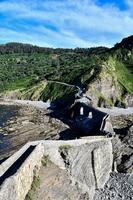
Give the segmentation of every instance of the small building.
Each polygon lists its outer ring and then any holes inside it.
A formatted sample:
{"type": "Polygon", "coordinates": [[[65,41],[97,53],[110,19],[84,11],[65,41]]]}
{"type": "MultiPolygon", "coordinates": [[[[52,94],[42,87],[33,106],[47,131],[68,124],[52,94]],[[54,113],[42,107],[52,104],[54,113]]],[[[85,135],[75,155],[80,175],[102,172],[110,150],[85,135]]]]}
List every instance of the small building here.
{"type": "Polygon", "coordinates": [[[70,127],[80,130],[82,135],[93,135],[102,134],[106,134],[110,133],[111,134],[114,132],[112,126],[112,125],[109,119],[109,115],[108,114],[101,111],[93,107],[89,106],[84,103],[80,102],[76,102],[76,103],[72,105],[68,111],[68,118],[70,119],[72,126],[70,127]]]}

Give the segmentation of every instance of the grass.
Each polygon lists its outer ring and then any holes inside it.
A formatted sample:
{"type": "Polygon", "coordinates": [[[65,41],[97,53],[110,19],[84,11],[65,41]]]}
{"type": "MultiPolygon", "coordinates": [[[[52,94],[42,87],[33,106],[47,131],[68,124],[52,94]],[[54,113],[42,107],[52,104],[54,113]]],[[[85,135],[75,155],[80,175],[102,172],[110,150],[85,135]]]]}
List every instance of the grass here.
{"type": "Polygon", "coordinates": [[[47,167],[49,163],[51,163],[49,155],[46,155],[45,157],[44,155],[41,161],[42,165],[45,167],[47,167]]]}
{"type": "MultiPolygon", "coordinates": [[[[25,200],[34,200],[34,197],[36,192],[40,185],[40,177],[38,176],[34,176],[33,181],[31,187],[31,188],[26,196],[25,200]]],[[[45,167],[47,167],[49,163],[51,163],[49,156],[50,155],[46,155],[45,157],[44,155],[41,161],[42,165],[45,167]]]]}
{"type": "Polygon", "coordinates": [[[69,87],[55,83],[48,83],[43,92],[42,99],[44,101],[48,100],[46,99],[51,99],[53,101],[60,102],[61,99],[62,103],[64,102],[62,101],[67,102],[69,100],[70,102],[70,99],[74,98],[75,94],[76,92],[77,94],[77,89],[72,87],[69,87]]]}
{"type": "Polygon", "coordinates": [[[68,151],[73,147],[70,145],[62,145],[60,146],[59,147],[59,152],[64,154],[64,155],[68,154],[68,151]]]}
{"type": "Polygon", "coordinates": [[[32,77],[28,77],[24,78],[17,80],[16,81],[6,85],[5,88],[6,91],[10,91],[20,89],[18,90],[23,90],[27,88],[28,88],[28,87],[33,79],[32,77]]]}
{"type": "Polygon", "coordinates": [[[126,88],[129,93],[133,94],[133,77],[129,70],[124,64],[117,61],[116,64],[116,71],[119,82],[126,88]]]}
{"type": "Polygon", "coordinates": [[[68,151],[73,147],[69,145],[62,145],[60,146],[59,147],[59,152],[64,161],[65,165],[68,166],[69,166],[69,163],[70,165],[68,158],[67,160],[68,151]]]}
{"type": "Polygon", "coordinates": [[[41,81],[40,82],[33,86],[29,89],[25,90],[23,90],[21,97],[24,99],[39,100],[42,95],[47,84],[45,83],[47,82],[41,81]]]}
{"type": "Polygon", "coordinates": [[[99,96],[98,107],[100,107],[106,103],[106,98],[105,100],[104,96],[100,95],[102,96],[99,96]]]}
{"type": "Polygon", "coordinates": [[[25,200],[33,200],[34,198],[35,193],[37,189],[40,185],[40,177],[38,176],[34,176],[30,191],[28,193],[26,196],[25,200]]]}

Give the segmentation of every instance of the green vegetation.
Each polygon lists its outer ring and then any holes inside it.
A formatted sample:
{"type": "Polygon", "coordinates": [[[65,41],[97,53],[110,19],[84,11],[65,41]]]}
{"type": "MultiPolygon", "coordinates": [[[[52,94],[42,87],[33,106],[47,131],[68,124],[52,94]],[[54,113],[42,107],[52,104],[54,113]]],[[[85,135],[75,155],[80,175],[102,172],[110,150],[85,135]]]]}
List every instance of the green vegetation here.
{"type": "Polygon", "coordinates": [[[104,96],[101,95],[99,96],[98,107],[102,107],[103,104],[105,104],[106,100],[104,97],[104,96]]]}
{"type": "Polygon", "coordinates": [[[45,81],[41,81],[37,83],[35,83],[37,84],[26,88],[21,91],[22,93],[21,98],[26,99],[36,100],[37,99],[41,99],[41,97],[43,94],[43,92],[46,86],[47,85],[45,81]]]}
{"type": "Polygon", "coordinates": [[[118,60],[116,63],[117,68],[116,66],[116,71],[118,79],[122,86],[126,88],[127,92],[132,93],[133,95],[133,76],[129,70],[124,64],[119,62],[118,60]]]}
{"type": "Polygon", "coordinates": [[[59,102],[61,98],[62,103],[66,102],[68,99],[72,99],[77,91],[77,89],[72,87],[68,87],[54,83],[46,83],[46,80],[58,81],[78,85],[82,85],[87,89],[91,83],[95,81],[103,69],[103,65],[108,64],[108,72],[111,77],[114,72],[120,86],[124,89],[124,93],[133,93],[133,36],[131,36],[115,46],[114,48],[110,49],[104,47],[90,48],[82,49],[84,48],[68,49],[61,49],[43,48],[26,44],[12,43],[5,45],[0,45],[0,91],[1,93],[6,91],[19,90],[22,94],[21,98],[26,99],[30,99],[35,100],[37,99],[46,101],[46,100],[50,99],[53,101],[59,102]]]}
{"type": "Polygon", "coordinates": [[[73,147],[70,145],[63,145],[59,146],[59,152],[65,155],[69,152],[68,151],[73,147]]]}
{"type": "Polygon", "coordinates": [[[51,163],[50,158],[47,154],[45,157],[44,155],[41,161],[42,165],[45,167],[49,166],[47,165],[51,163]]]}
{"type": "Polygon", "coordinates": [[[59,146],[59,152],[64,161],[65,165],[68,166],[69,166],[69,160],[67,158],[68,153],[71,148],[72,150],[72,146],[68,145],[63,145],[59,146]]]}
{"type": "MultiPolygon", "coordinates": [[[[45,49],[41,52],[33,52],[34,48],[30,46],[31,48],[31,52],[26,52],[25,48],[20,54],[20,49],[18,46],[18,54],[17,51],[17,47],[15,48],[15,52],[8,52],[0,54],[0,92],[6,91],[15,90],[19,89],[22,93],[22,98],[27,98],[32,99],[33,94],[32,91],[35,92],[38,90],[37,85],[42,81],[48,80],[52,80],[64,82],[71,84],[83,84],[87,85],[91,80],[95,76],[100,72],[100,58],[96,55],[89,53],[92,52],[96,49],[81,49],[70,50],[62,49],[45,49]],[[89,73],[93,70],[93,74],[89,73]]],[[[74,98],[74,94],[78,91],[74,88],[68,87],[61,85],[53,83],[48,83],[46,87],[41,91],[41,95],[38,95],[38,99],[44,100],[44,101],[50,98],[54,101],[54,100],[58,100],[62,98],[67,101],[68,95],[74,98]]],[[[16,44],[12,44],[12,49],[13,49],[16,44]]],[[[7,47],[5,45],[5,50],[7,47]]]]}
{"type": "Polygon", "coordinates": [[[18,89],[23,90],[28,88],[28,86],[30,86],[32,79],[32,77],[28,77],[24,78],[17,80],[16,81],[9,84],[6,84],[5,88],[7,88],[5,89],[10,91],[13,90],[17,90],[18,89]]]}
{"type": "Polygon", "coordinates": [[[31,188],[27,195],[26,196],[25,200],[33,200],[34,198],[35,193],[37,189],[40,185],[40,177],[38,176],[34,176],[33,182],[32,183],[31,188]]]}
{"type": "MultiPolygon", "coordinates": [[[[108,65],[110,66],[109,73],[115,73],[116,76],[118,81],[121,85],[128,93],[133,94],[133,67],[127,63],[124,59],[120,58],[119,59],[120,53],[120,51],[118,55],[118,51],[113,55],[111,55],[108,59],[108,65]]],[[[130,61],[131,63],[131,59],[133,64],[133,62],[132,58],[127,58],[129,63],[130,61]]]]}

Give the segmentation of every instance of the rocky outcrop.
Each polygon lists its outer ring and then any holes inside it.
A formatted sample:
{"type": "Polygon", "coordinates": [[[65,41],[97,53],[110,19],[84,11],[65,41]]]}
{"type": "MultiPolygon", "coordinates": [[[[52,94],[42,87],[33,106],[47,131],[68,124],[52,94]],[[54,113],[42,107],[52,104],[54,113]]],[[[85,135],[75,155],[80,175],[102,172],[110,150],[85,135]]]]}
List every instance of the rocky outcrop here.
{"type": "MultiPolygon", "coordinates": [[[[91,96],[92,100],[94,106],[105,107],[110,107],[114,106],[123,107],[129,107],[133,106],[133,102],[132,83],[127,83],[128,81],[128,77],[126,81],[126,76],[124,71],[125,70],[123,64],[120,62],[114,57],[111,57],[111,55],[107,61],[102,63],[102,67],[101,71],[95,80],[89,83],[86,93],[87,96],[91,96]],[[121,79],[125,79],[124,81],[126,82],[122,83],[121,79]],[[122,70],[123,70],[122,72],[117,69],[118,67],[122,70]]],[[[131,73],[129,72],[128,72],[129,74],[131,73]]]]}
{"type": "MultiPolygon", "coordinates": [[[[112,138],[113,149],[114,161],[116,164],[117,171],[121,173],[133,173],[133,165],[132,167],[133,159],[133,118],[132,109],[116,109],[114,108],[115,113],[114,111],[110,112],[111,123],[112,123],[116,136],[112,138]],[[129,116],[128,114],[129,112],[129,116]]],[[[106,110],[108,113],[107,109],[106,110]]]]}
{"type": "Polygon", "coordinates": [[[42,93],[45,88],[47,84],[45,81],[40,81],[39,83],[34,86],[31,86],[29,90],[28,88],[26,91],[22,89],[9,90],[8,92],[8,90],[1,93],[0,94],[0,98],[6,99],[10,99],[14,100],[19,99],[34,100],[39,100],[41,97],[42,93]]]}
{"type": "Polygon", "coordinates": [[[89,199],[93,199],[93,197],[95,193],[95,189],[103,188],[105,183],[106,183],[109,178],[110,173],[112,170],[112,164],[113,160],[112,147],[111,142],[102,140],[104,141],[95,142],[82,145],[79,147],[75,147],[71,149],[70,150],[68,154],[67,161],[68,164],[69,162],[69,168],[73,184],[77,183],[80,188],[85,192],[89,191],[89,199]]]}
{"type": "Polygon", "coordinates": [[[62,122],[54,118],[49,117],[49,112],[51,111],[44,109],[40,108],[43,103],[39,102],[38,103],[39,108],[35,108],[34,103],[36,102],[32,102],[32,106],[28,104],[28,101],[25,102],[26,105],[17,104],[8,106],[6,105],[2,106],[1,104],[0,107],[2,108],[0,114],[0,142],[1,140],[0,149],[0,160],[4,159],[20,149],[25,144],[30,141],[45,139],[57,139],[61,136],[59,136],[60,132],[68,128],[67,127],[63,122],[62,122]]]}
{"type": "MultiPolygon", "coordinates": [[[[61,169],[61,174],[63,174],[63,170],[65,170],[63,178],[63,182],[65,180],[65,176],[68,176],[67,184],[69,184],[69,190],[71,193],[69,196],[73,197],[72,192],[75,191],[79,199],[93,200],[96,191],[96,200],[102,199],[103,200],[108,198],[112,200],[117,199],[121,199],[126,200],[131,198],[132,193],[130,188],[132,177],[130,174],[121,175],[120,173],[133,173],[132,162],[133,157],[132,150],[133,143],[132,136],[133,129],[132,124],[133,117],[132,113],[132,109],[101,109],[110,114],[110,120],[117,135],[111,138],[107,138],[102,136],[96,136],[86,137],[79,139],[65,141],[59,140],[56,141],[52,140],[44,140],[28,143],[19,151],[14,154],[12,153],[17,150],[30,139],[30,140],[56,138],[58,133],[66,127],[64,123],[55,118],[49,118],[49,110],[40,110],[36,111],[35,107],[24,106],[23,108],[18,107],[17,112],[18,116],[14,116],[14,112],[3,126],[2,125],[4,123],[0,123],[4,132],[5,136],[12,141],[12,145],[9,150],[11,157],[9,158],[0,165],[0,177],[16,162],[29,146],[37,146],[39,143],[43,148],[41,155],[39,152],[35,153],[36,149],[33,151],[13,175],[8,177],[2,184],[0,192],[4,190],[3,195],[9,195],[9,193],[14,197],[14,193],[9,192],[15,186],[20,188],[14,189],[15,192],[22,189],[22,193],[20,192],[22,196],[24,195],[23,191],[25,187],[25,184],[31,185],[33,174],[40,165],[36,164],[36,158],[39,164],[42,156],[48,156],[51,161],[58,167],[58,173],[61,169]],[[114,162],[113,170],[117,171],[117,173],[111,174],[113,162],[114,162]],[[23,178],[27,177],[22,186],[23,178]],[[29,176],[25,176],[28,172],[29,176]],[[3,186],[6,182],[7,186],[3,186]],[[31,170],[31,175],[28,171],[31,170]],[[31,165],[30,162],[34,162],[31,165]],[[70,187],[72,182],[72,188],[70,187]],[[126,189],[128,190],[126,195],[126,189]],[[120,185],[120,187],[116,186],[120,185]]],[[[4,159],[7,155],[4,150],[0,152],[4,159]]],[[[0,196],[3,199],[8,197],[6,196],[0,196]]],[[[53,191],[52,187],[49,191],[53,191]]],[[[30,186],[26,187],[30,189],[30,186]]],[[[65,196],[67,193],[65,190],[65,196]]],[[[21,200],[20,196],[18,200],[21,200]]]]}
{"type": "Polygon", "coordinates": [[[121,146],[119,147],[121,150],[120,154],[119,155],[119,160],[117,162],[118,167],[117,165],[117,167],[119,172],[126,173],[133,173],[133,126],[131,126],[126,130],[127,134],[121,138],[120,143],[121,141],[121,146]]]}
{"type": "Polygon", "coordinates": [[[133,107],[133,95],[129,94],[128,93],[125,97],[125,104],[130,107],[133,107]]]}
{"type": "Polygon", "coordinates": [[[8,98],[9,99],[20,99],[21,97],[21,91],[19,90],[15,90],[13,91],[8,91],[1,93],[0,94],[0,98],[4,98],[4,99],[8,98]]]}
{"type": "Polygon", "coordinates": [[[114,84],[116,78],[114,75],[114,77],[109,74],[105,71],[106,72],[102,72],[95,82],[89,85],[89,88],[86,93],[89,96],[91,96],[92,100],[94,106],[103,106],[107,105],[111,106],[111,103],[113,104],[116,100],[118,95],[119,97],[120,95],[120,91],[118,86],[116,90],[116,86],[114,84]],[[114,101],[112,102],[110,101],[114,101]]]}
{"type": "Polygon", "coordinates": [[[114,48],[118,49],[121,48],[132,50],[133,50],[133,35],[130,36],[123,39],[122,40],[121,42],[116,44],[114,48]]]}

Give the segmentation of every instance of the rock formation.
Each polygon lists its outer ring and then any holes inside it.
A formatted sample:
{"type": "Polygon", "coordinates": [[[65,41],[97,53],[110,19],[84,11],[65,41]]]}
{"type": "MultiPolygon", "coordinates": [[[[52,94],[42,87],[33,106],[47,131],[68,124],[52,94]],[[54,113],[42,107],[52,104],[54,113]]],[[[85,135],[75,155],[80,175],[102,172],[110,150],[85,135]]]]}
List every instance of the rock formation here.
{"type": "MultiPolygon", "coordinates": [[[[38,175],[40,168],[42,171],[42,161],[43,157],[49,157],[49,159],[53,164],[53,170],[56,170],[61,175],[53,177],[51,173],[51,180],[55,179],[53,185],[54,183],[53,189],[51,183],[48,189],[48,197],[51,196],[51,199],[59,199],[59,194],[62,194],[64,198],[75,200],[74,198],[81,200],[102,200],[106,199],[129,200],[132,198],[132,148],[132,124],[133,118],[132,111],[127,109],[99,109],[110,114],[110,121],[116,134],[109,138],[105,136],[83,136],[79,139],[75,139],[77,133],[68,131],[69,126],[64,123],[63,114],[56,112],[55,115],[49,110],[44,110],[26,105],[14,105],[13,110],[11,108],[11,113],[7,121],[0,120],[1,132],[4,136],[4,141],[1,137],[3,144],[8,144],[6,149],[1,149],[0,154],[1,161],[0,170],[0,179],[1,183],[0,190],[0,200],[24,200],[24,199],[32,185],[35,175],[38,175]],[[68,135],[67,141],[57,140],[55,141],[50,139],[59,139],[62,133],[67,133],[68,135]],[[25,153],[31,146],[36,147],[28,154],[25,158],[25,153]],[[65,188],[65,184],[62,183],[67,176],[66,184],[69,192],[68,196],[65,188]],[[68,140],[72,134],[76,134],[74,140],[68,140]],[[56,186],[56,184],[62,185],[62,193],[60,193],[60,189],[56,186]],[[41,139],[41,141],[26,143],[30,140],[36,140],[41,139]],[[5,143],[7,139],[12,143],[5,143]],[[16,167],[17,162],[17,168],[14,168],[14,163],[16,167]],[[63,180],[58,181],[58,178],[63,180]],[[57,189],[56,193],[53,192],[57,189]],[[7,158],[10,154],[11,156],[7,158]]],[[[10,111],[10,107],[6,112],[1,110],[1,119],[4,119],[5,114],[10,111]]],[[[43,187],[43,181],[41,187],[43,187]]]]}
{"type": "Polygon", "coordinates": [[[23,152],[24,147],[15,155],[9,158],[11,160],[15,162],[10,166],[10,162],[7,160],[1,165],[6,166],[7,169],[1,168],[0,173],[1,174],[0,181],[1,185],[0,190],[0,200],[24,200],[24,199],[30,188],[35,174],[40,168],[43,155],[49,156],[50,160],[61,168],[67,169],[69,176],[72,181],[74,185],[78,184],[78,187],[81,189],[82,193],[88,193],[90,200],[92,200],[95,193],[95,189],[99,189],[104,187],[104,185],[109,178],[109,175],[112,170],[113,159],[111,139],[100,138],[89,138],[87,139],[83,139],[76,141],[77,140],[67,141],[40,141],[32,142],[26,145],[27,150],[23,152]],[[69,165],[65,165],[66,161],[62,156],[61,152],[67,147],[67,151],[68,155],[66,158],[69,165]],[[24,154],[31,146],[35,147],[31,153],[26,157],[22,159],[25,155],[24,154]],[[20,160],[19,165],[17,164],[20,157],[23,162],[20,166],[20,160]],[[17,169],[12,171],[12,167],[17,169]],[[19,154],[19,157],[16,155],[19,154]]]}

